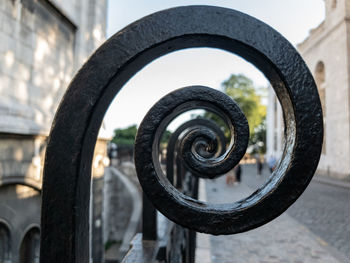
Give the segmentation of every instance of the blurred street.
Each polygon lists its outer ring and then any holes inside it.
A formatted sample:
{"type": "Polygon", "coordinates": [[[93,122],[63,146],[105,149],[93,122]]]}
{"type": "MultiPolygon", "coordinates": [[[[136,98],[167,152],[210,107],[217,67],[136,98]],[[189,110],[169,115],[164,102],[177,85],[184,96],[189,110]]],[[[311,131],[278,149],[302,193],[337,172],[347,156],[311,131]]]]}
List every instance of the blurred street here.
{"type": "MultiPolygon", "coordinates": [[[[212,262],[294,262],[350,262],[350,189],[325,184],[314,179],[299,200],[282,215],[268,224],[249,232],[230,236],[210,236],[211,256],[212,262]]],[[[206,187],[207,201],[213,203],[224,203],[236,201],[250,194],[263,184],[269,175],[268,168],[264,168],[262,176],[257,176],[256,165],[247,165],[242,167],[242,184],[231,186],[226,185],[224,177],[212,181],[206,179],[206,187]]]]}

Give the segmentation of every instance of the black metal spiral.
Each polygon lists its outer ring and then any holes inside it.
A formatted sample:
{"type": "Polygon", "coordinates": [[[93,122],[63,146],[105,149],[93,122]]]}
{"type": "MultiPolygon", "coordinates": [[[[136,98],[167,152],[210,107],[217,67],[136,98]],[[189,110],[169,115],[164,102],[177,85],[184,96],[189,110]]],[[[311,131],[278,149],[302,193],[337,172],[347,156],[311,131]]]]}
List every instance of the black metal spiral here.
{"type": "MultiPolygon", "coordinates": [[[[215,234],[231,234],[249,230],[271,221],[285,211],[303,192],[312,178],[320,158],[323,134],[322,110],[316,86],[312,76],[303,60],[293,46],[277,32],[264,23],[237,11],[217,7],[201,6],[187,6],[165,10],[146,17],[132,24],[110,38],[93,54],[72,81],[61,103],[54,119],[46,152],[44,171],[41,228],[41,262],[89,262],[89,205],[92,157],[97,136],[104,114],[114,97],[128,80],[146,65],[161,56],[180,49],[199,47],[210,47],[222,49],[237,54],[253,64],[267,77],[275,91],[282,107],[285,124],[285,134],[286,142],[281,160],[269,181],[249,197],[235,203],[218,206],[203,203],[188,197],[180,193],[164,179],[160,179],[157,168],[149,157],[153,149],[157,152],[158,135],[163,129],[163,122],[171,113],[161,116],[155,115],[143,124],[143,129],[150,138],[139,138],[138,142],[151,148],[137,149],[139,161],[144,150],[148,161],[140,161],[144,166],[138,169],[143,188],[152,203],[163,213],[177,223],[197,231],[215,234]],[[148,132],[156,120],[159,124],[155,134],[148,132]],[[154,141],[151,146],[148,141],[154,141]]],[[[244,147],[238,138],[231,143],[235,152],[226,152],[222,161],[218,160],[209,161],[210,165],[195,156],[184,146],[183,154],[190,154],[184,159],[190,167],[201,174],[213,178],[217,173],[226,171],[230,166],[221,166],[225,158],[229,158],[233,163],[237,163],[244,147]]],[[[242,138],[246,137],[244,125],[237,118],[233,120],[238,133],[242,132],[242,138]]]]}
{"type": "Polygon", "coordinates": [[[135,165],[139,175],[139,180],[146,184],[150,179],[146,174],[162,173],[159,163],[153,161],[158,160],[159,150],[159,141],[165,129],[172,120],[183,112],[194,109],[203,108],[215,112],[224,119],[232,134],[232,139],[228,150],[221,156],[213,157],[218,147],[215,134],[211,130],[205,129],[192,129],[182,140],[180,146],[181,157],[193,174],[203,178],[214,178],[227,172],[237,165],[244,155],[248,144],[249,134],[249,130],[248,123],[244,115],[236,103],[229,97],[223,93],[203,86],[193,86],[180,89],[173,92],[164,97],[155,105],[149,111],[140,125],[136,138],[135,145],[135,165]],[[146,173],[145,167],[152,167],[153,171],[147,169],[146,173]]]}
{"type": "Polygon", "coordinates": [[[178,127],[172,134],[168,142],[166,153],[166,175],[170,183],[174,184],[177,188],[181,187],[182,183],[182,177],[183,173],[181,172],[183,163],[179,147],[183,138],[190,132],[191,132],[195,129],[200,129],[200,131],[209,131],[213,132],[215,137],[209,142],[209,146],[214,140],[216,143],[216,147],[212,147],[208,152],[208,142],[198,143],[202,145],[202,149],[195,149],[196,151],[201,150],[200,155],[206,155],[206,157],[216,157],[221,156],[225,153],[226,149],[226,139],[224,134],[220,127],[213,121],[209,119],[200,118],[196,118],[188,121],[178,127]],[[177,171],[176,176],[174,173],[174,166],[176,163],[177,171]],[[174,182],[174,177],[176,178],[176,182],[174,182]]]}

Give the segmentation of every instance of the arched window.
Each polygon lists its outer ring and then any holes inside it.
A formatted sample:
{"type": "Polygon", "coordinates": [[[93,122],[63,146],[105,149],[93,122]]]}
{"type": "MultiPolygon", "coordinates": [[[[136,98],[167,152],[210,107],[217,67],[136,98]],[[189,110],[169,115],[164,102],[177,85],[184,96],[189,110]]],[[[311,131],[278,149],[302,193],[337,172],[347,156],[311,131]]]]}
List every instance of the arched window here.
{"type": "Polygon", "coordinates": [[[26,234],[23,239],[20,249],[20,263],[39,263],[40,239],[40,232],[38,227],[32,227],[26,234]]]}
{"type": "Polygon", "coordinates": [[[316,66],[315,73],[315,77],[316,83],[319,89],[321,86],[325,81],[325,67],[323,62],[321,61],[319,61],[316,66]]]}
{"type": "Polygon", "coordinates": [[[326,154],[326,83],[325,70],[325,66],[323,62],[319,61],[316,66],[315,73],[315,79],[319,94],[321,102],[324,120],[324,138],[322,152],[324,154],[326,154]]]}
{"type": "Polygon", "coordinates": [[[331,8],[334,9],[336,8],[337,4],[337,0],[332,0],[331,8]]]}
{"type": "Polygon", "coordinates": [[[9,263],[11,262],[11,247],[10,232],[8,228],[5,224],[1,223],[0,224],[0,262],[9,263]]]}

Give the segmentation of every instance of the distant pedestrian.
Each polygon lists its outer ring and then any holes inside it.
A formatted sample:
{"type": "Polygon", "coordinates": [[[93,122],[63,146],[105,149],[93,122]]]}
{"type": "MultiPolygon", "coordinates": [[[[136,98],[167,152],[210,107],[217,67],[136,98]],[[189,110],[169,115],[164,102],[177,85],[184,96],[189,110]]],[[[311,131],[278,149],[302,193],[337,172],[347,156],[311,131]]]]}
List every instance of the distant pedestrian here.
{"type": "Polygon", "coordinates": [[[236,175],[234,170],[236,169],[233,169],[227,173],[226,176],[226,184],[228,185],[232,185],[236,183],[236,175]]]}
{"type": "Polygon", "coordinates": [[[240,164],[239,164],[235,166],[234,171],[236,176],[236,180],[239,184],[241,181],[241,175],[242,169],[240,164]]]}
{"type": "Polygon", "coordinates": [[[271,154],[267,161],[269,168],[271,174],[274,170],[276,165],[276,158],[272,155],[271,154]]]}
{"type": "Polygon", "coordinates": [[[255,156],[257,167],[257,173],[260,177],[262,173],[262,171],[263,165],[261,161],[260,155],[258,154],[255,155],[255,156]]]}

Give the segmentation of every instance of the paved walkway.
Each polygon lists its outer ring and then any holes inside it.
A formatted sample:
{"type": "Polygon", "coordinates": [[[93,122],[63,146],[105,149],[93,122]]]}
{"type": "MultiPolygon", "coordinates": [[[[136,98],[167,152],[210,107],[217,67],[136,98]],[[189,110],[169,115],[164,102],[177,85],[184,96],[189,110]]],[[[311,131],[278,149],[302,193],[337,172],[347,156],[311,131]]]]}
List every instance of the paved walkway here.
{"type": "MultiPolygon", "coordinates": [[[[345,263],[350,261],[328,246],[323,240],[312,233],[303,225],[302,225],[285,213],[271,222],[257,229],[244,233],[227,236],[220,236],[200,235],[198,238],[198,248],[197,255],[204,251],[205,243],[210,248],[210,252],[205,252],[206,262],[221,263],[231,262],[238,263],[272,263],[276,262],[295,263],[307,263],[312,262],[319,263],[345,263]]],[[[238,200],[252,193],[254,189],[249,188],[246,184],[242,183],[237,186],[226,186],[224,177],[214,180],[205,180],[206,198],[208,202],[217,203],[223,203],[238,200]]],[[[199,257],[197,257],[197,262],[205,262],[199,257]]]]}

